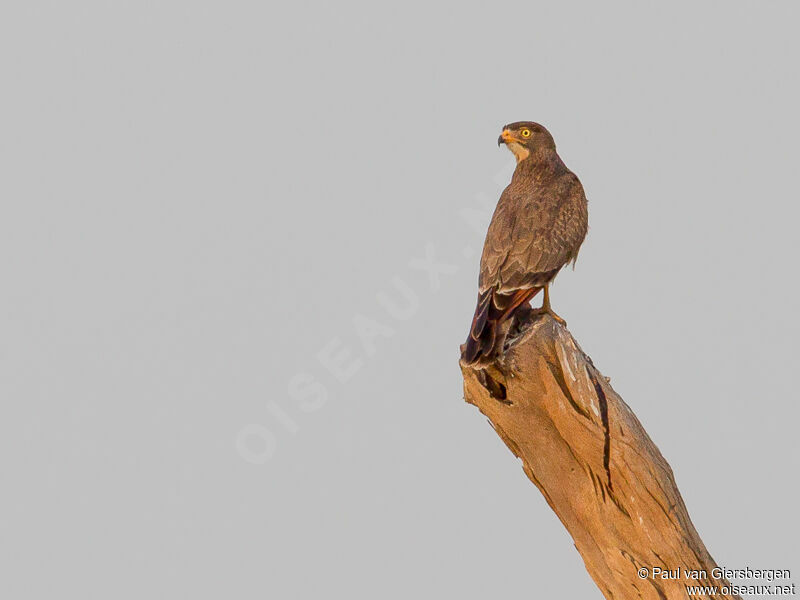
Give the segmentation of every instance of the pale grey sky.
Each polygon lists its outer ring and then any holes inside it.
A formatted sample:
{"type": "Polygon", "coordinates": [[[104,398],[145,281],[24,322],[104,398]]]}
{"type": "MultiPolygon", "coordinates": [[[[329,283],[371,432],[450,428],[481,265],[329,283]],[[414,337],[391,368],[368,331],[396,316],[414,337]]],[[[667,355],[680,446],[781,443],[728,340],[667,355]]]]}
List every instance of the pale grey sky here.
{"type": "Polygon", "coordinates": [[[513,167],[513,157],[494,143],[503,123],[528,118],[546,124],[589,197],[590,231],[576,268],[558,276],[552,300],[579,342],[636,413],[673,468],[691,516],[712,555],[723,567],[798,568],[797,531],[797,314],[798,10],[796,2],[660,3],[331,3],[175,2],[155,3],[6,2],[0,10],[2,209],[1,397],[0,594],[3,598],[198,598],[365,599],[527,597],[600,598],[566,532],[483,417],[463,402],[457,358],[474,308],[480,247],[488,216],[513,167]],[[358,339],[366,326],[378,333],[373,347],[358,339]]]}

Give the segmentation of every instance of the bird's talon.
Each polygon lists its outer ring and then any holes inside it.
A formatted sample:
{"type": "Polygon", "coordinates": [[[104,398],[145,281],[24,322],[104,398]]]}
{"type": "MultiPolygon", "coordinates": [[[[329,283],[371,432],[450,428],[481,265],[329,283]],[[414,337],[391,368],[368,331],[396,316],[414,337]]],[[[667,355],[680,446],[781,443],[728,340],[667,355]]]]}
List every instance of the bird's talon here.
{"type": "Polygon", "coordinates": [[[561,326],[566,327],[567,325],[566,321],[561,317],[550,309],[545,308],[533,309],[533,314],[538,315],[548,315],[560,324],[561,326]]]}

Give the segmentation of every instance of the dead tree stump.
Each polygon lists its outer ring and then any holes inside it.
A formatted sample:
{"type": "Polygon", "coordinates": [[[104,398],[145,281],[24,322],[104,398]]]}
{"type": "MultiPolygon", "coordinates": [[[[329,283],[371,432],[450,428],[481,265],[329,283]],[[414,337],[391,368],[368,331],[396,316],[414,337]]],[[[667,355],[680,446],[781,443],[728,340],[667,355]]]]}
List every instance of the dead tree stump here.
{"type": "MultiPolygon", "coordinates": [[[[483,371],[463,366],[465,400],[481,410],[510,450],[520,459],[525,473],[536,486],[571,535],[589,573],[607,599],[688,599],[686,585],[724,586],[729,582],[712,578],[712,570],[717,566],[694,528],[674,480],[672,470],[627,404],[622,400],[565,328],[548,316],[524,316],[516,335],[510,336],[505,354],[483,371]],[[652,576],[652,566],[680,572],[676,580],[652,576]],[[706,572],[708,578],[693,580],[686,577],[706,572]],[[642,568],[651,570],[646,578],[639,577],[642,568]]],[[[717,594],[715,600],[740,596],[717,594]]]]}

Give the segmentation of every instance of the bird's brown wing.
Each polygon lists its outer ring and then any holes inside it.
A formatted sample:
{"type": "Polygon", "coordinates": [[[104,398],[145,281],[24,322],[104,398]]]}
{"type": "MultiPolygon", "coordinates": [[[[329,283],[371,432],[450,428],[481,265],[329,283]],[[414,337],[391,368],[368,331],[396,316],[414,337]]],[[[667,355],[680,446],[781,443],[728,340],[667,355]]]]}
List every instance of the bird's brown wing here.
{"type": "Polygon", "coordinates": [[[546,189],[538,190],[536,194],[525,197],[515,197],[515,192],[509,187],[504,191],[489,227],[481,263],[479,291],[484,292],[493,288],[504,294],[510,294],[517,290],[543,286],[568,262],[577,258],[578,251],[587,231],[587,208],[583,189],[577,178],[571,172],[561,177],[546,189]]]}
{"type": "Polygon", "coordinates": [[[529,186],[510,186],[503,192],[490,224],[481,261],[478,300],[471,328],[462,355],[462,360],[467,364],[490,362],[503,343],[505,336],[503,325],[518,307],[527,302],[544,286],[553,279],[561,268],[575,257],[587,231],[587,207],[582,187],[573,173],[568,173],[545,187],[539,187],[531,194],[529,186]]]}

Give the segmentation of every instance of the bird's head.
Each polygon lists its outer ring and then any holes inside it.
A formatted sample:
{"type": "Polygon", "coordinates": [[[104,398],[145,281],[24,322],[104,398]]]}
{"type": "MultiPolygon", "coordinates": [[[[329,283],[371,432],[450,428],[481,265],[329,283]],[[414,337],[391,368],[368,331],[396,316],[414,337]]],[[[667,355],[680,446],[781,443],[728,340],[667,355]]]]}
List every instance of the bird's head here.
{"type": "Polygon", "coordinates": [[[498,140],[498,146],[504,143],[515,156],[518,163],[525,159],[533,153],[550,150],[555,150],[555,143],[551,135],[546,128],[539,124],[534,122],[523,121],[505,125],[498,140]]]}

